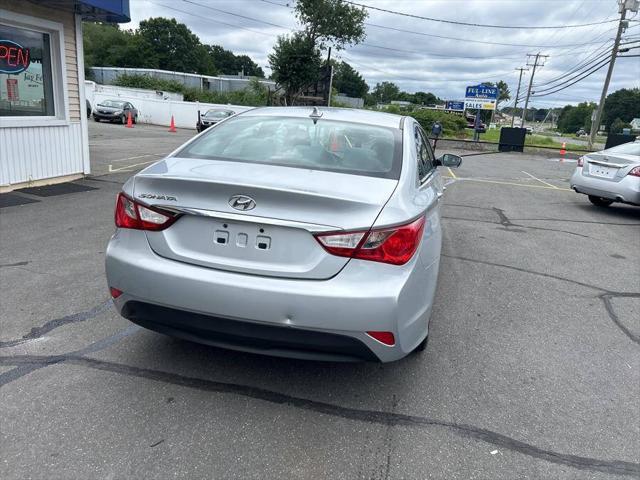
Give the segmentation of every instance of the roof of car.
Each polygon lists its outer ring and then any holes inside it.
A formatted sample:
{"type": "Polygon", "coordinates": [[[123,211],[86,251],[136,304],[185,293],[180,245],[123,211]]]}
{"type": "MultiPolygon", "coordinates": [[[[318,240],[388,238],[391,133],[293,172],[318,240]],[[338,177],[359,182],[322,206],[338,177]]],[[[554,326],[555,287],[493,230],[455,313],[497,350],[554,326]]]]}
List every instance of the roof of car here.
{"type": "MultiPolygon", "coordinates": [[[[368,110],[344,108],[324,107],[315,107],[322,114],[322,119],[343,121],[394,128],[400,128],[402,116],[398,115],[368,110]]],[[[266,116],[305,117],[309,117],[313,111],[314,107],[263,107],[256,108],[240,114],[244,116],[266,116]]]]}

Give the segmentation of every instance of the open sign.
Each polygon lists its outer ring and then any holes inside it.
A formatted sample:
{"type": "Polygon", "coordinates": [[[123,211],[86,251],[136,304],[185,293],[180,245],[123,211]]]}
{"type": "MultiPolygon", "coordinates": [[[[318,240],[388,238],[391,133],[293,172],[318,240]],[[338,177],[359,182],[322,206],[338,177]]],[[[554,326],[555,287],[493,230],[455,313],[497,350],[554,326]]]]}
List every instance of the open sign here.
{"type": "Polygon", "coordinates": [[[0,73],[14,74],[21,73],[29,67],[30,63],[30,49],[25,48],[13,41],[0,39],[0,73]]]}

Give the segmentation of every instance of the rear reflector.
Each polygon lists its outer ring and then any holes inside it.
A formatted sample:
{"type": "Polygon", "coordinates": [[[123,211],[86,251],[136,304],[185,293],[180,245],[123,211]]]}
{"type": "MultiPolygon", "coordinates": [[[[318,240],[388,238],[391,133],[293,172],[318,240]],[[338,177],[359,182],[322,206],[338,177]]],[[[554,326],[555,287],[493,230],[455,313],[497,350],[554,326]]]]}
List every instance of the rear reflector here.
{"type": "Polygon", "coordinates": [[[179,216],[155,207],[142,205],[123,193],[119,193],[116,201],[115,218],[116,227],[152,231],[162,230],[172,225],[179,216]]]}
{"type": "Polygon", "coordinates": [[[123,292],[120,290],[113,287],[110,287],[110,293],[112,297],[113,298],[115,299],[122,295],[123,292]]]}
{"type": "Polygon", "coordinates": [[[375,331],[368,331],[367,334],[371,337],[387,346],[391,346],[395,345],[395,340],[393,332],[375,331]]]}
{"type": "Polygon", "coordinates": [[[406,224],[388,228],[373,229],[366,231],[317,234],[316,238],[326,251],[334,255],[399,265],[405,264],[412,258],[420,243],[426,222],[425,217],[422,216],[406,224]]]}

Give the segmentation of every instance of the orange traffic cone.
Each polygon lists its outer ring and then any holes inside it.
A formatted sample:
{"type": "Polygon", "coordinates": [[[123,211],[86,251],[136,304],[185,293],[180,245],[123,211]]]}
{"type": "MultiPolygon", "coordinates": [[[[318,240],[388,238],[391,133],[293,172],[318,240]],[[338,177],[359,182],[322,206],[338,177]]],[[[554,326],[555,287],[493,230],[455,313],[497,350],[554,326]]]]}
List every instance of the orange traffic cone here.
{"type": "Polygon", "coordinates": [[[129,112],[128,115],[126,126],[126,128],[133,128],[133,125],[131,112],[129,112]]]}
{"type": "Polygon", "coordinates": [[[560,161],[563,161],[566,154],[566,143],[564,142],[563,141],[562,146],[560,152],[561,157],[560,161]]]}
{"type": "Polygon", "coordinates": [[[178,132],[177,131],[175,125],[174,118],[173,114],[171,117],[170,127],[168,131],[172,133],[178,132]]]}

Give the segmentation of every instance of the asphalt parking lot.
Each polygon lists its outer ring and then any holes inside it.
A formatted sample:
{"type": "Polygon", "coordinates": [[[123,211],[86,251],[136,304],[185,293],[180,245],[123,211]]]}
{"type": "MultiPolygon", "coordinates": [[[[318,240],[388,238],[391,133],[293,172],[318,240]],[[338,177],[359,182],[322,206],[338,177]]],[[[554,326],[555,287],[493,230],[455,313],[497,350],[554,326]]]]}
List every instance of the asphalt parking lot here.
{"type": "Polygon", "coordinates": [[[443,170],[448,185],[442,210],[444,237],[439,283],[427,351],[390,364],[340,364],[278,359],[217,349],[170,338],[141,329],[114,314],[104,278],[104,249],[113,229],[113,205],[116,194],[127,177],[194,134],[191,130],[169,135],[165,128],[137,125],[132,131],[116,125],[91,125],[90,137],[94,177],[75,183],[92,189],[47,197],[19,194],[37,202],[0,209],[0,407],[2,411],[1,479],[239,478],[450,479],[604,479],[640,477],[640,208],[617,204],[601,210],[568,189],[568,178],[576,165],[524,154],[470,155],[456,172],[443,170]]]}

